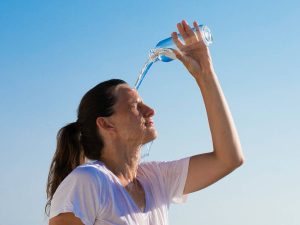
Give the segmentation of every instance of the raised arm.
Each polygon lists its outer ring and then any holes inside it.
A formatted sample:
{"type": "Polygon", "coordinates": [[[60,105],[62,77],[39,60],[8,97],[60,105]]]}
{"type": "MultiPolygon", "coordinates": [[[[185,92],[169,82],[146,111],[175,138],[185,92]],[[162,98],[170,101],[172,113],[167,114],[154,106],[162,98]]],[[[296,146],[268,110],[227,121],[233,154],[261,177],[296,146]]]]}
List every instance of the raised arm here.
{"type": "Polygon", "coordinates": [[[184,65],[195,79],[201,91],[206,110],[213,143],[213,152],[196,155],[191,157],[188,171],[188,175],[184,191],[185,194],[199,190],[208,186],[225,176],[238,167],[243,163],[244,158],[237,131],[235,127],[234,122],[219,82],[217,76],[214,71],[212,61],[210,55],[209,50],[202,40],[200,31],[197,22],[193,22],[196,29],[196,35],[185,21],[181,23],[176,24],[178,29],[183,38],[184,42],[180,41],[176,33],[172,33],[173,39],[180,51],[173,50],[177,57],[184,65]]]}

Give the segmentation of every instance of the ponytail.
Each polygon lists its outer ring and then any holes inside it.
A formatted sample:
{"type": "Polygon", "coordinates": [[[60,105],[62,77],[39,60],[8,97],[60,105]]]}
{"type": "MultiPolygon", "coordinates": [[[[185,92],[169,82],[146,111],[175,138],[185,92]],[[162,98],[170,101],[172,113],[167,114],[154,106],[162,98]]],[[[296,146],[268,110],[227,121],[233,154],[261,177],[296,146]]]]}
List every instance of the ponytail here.
{"type": "Polygon", "coordinates": [[[54,155],[51,163],[50,170],[48,176],[46,192],[47,192],[47,198],[48,200],[45,209],[46,214],[49,215],[49,208],[51,204],[51,201],[56,190],[59,185],[68,174],[75,168],[79,165],[83,163],[84,159],[84,155],[80,141],[80,128],[78,122],[73,122],[75,123],[71,123],[60,129],[57,135],[57,144],[56,151],[54,155]]]}

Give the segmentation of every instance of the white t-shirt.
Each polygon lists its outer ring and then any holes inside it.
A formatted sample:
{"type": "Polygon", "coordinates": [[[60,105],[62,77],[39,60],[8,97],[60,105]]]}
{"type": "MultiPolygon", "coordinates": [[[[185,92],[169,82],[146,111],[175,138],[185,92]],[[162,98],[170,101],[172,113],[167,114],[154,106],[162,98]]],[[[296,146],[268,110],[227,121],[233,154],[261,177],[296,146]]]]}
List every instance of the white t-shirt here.
{"type": "Polygon", "coordinates": [[[180,203],[185,201],[186,197],[183,193],[188,170],[189,158],[166,162],[149,162],[140,164],[138,168],[137,177],[145,192],[146,205],[144,212],[139,208],[126,190],[121,184],[118,178],[99,161],[95,161],[81,165],[72,171],[62,182],[57,189],[51,202],[50,217],[51,218],[65,212],[72,212],[86,225],[145,225],[168,225],[168,211],[170,203],[180,203]]]}

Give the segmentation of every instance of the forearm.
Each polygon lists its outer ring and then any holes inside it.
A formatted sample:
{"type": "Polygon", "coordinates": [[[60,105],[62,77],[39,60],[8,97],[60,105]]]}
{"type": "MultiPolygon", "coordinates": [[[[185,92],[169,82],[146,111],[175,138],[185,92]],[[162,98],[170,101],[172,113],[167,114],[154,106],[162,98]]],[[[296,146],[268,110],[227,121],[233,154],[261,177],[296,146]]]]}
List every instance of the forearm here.
{"type": "Polygon", "coordinates": [[[237,131],[229,108],[215,72],[208,73],[210,74],[195,77],[197,83],[201,91],[203,98],[207,114],[210,129],[212,137],[213,147],[214,152],[217,157],[229,166],[238,167],[243,161],[243,155],[241,146],[237,131]]]}

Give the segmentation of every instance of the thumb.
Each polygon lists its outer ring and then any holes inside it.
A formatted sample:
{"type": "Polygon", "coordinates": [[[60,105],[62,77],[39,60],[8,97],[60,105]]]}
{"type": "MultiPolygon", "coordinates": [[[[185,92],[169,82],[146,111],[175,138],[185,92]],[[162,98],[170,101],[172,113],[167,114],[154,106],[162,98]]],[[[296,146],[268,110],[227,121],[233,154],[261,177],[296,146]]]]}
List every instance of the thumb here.
{"type": "Polygon", "coordinates": [[[182,52],[176,49],[172,49],[173,52],[178,60],[179,60],[185,65],[187,65],[187,61],[186,57],[182,54],[182,52]]]}
{"type": "Polygon", "coordinates": [[[180,51],[176,49],[172,49],[172,50],[178,60],[179,59],[181,62],[183,59],[183,55],[180,51]]]}

